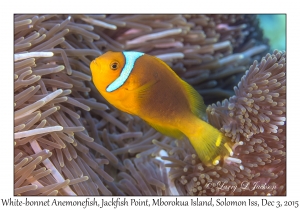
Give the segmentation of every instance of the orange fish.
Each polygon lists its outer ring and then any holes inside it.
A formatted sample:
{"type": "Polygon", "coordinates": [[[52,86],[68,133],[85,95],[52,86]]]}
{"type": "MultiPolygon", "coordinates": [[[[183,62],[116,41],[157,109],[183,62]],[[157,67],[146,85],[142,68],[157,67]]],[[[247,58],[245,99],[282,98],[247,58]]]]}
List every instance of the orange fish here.
{"type": "Polygon", "coordinates": [[[109,51],[92,61],[90,65],[93,81],[97,89],[107,101],[120,110],[133,115],[137,115],[158,131],[166,135],[179,139],[182,139],[185,135],[193,146],[202,162],[207,165],[217,165],[221,159],[232,155],[232,151],[230,147],[230,141],[218,130],[203,120],[206,108],[202,98],[197,91],[184,81],[165,63],[161,60],[153,56],[139,52],[113,52],[109,51]]]}

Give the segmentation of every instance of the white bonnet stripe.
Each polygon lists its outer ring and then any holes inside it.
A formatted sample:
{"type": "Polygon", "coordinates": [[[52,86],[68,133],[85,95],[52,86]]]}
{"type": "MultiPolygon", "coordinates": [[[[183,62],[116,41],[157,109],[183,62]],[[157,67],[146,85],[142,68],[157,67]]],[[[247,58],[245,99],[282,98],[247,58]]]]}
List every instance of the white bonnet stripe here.
{"type": "Polygon", "coordinates": [[[106,89],[107,92],[111,92],[114,91],[122,86],[126,81],[130,75],[131,72],[134,66],[137,59],[143,55],[145,54],[143,53],[130,51],[128,52],[123,52],[125,59],[125,64],[121,72],[120,76],[109,85],[106,89]]]}

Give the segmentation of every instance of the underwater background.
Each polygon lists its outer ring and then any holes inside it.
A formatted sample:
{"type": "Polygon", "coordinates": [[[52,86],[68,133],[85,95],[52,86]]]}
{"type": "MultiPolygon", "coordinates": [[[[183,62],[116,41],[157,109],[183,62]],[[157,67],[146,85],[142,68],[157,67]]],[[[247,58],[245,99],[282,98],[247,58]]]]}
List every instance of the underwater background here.
{"type": "Polygon", "coordinates": [[[259,14],[258,17],[260,21],[260,26],[262,29],[266,37],[268,37],[270,42],[271,51],[276,49],[285,50],[286,50],[286,15],[284,14],[259,14]]]}
{"type": "Polygon", "coordinates": [[[43,15],[19,14],[14,16],[14,189],[14,195],[209,195],[286,195],[286,62],[285,45],[274,45],[285,42],[282,17],[278,18],[261,15],[259,21],[256,15],[233,14],[211,15],[192,14],[180,15],[147,14],[143,15],[115,14],[111,15],[55,14],[43,15]],[[105,101],[91,81],[89,65],[92,60],[109,50],[114,51],[130,50],[144,52],[162,59],[183,79],[190,84],[202,95],[207,106],[207,121],[232,139],[233,156],[222,164],[214,166],[206,166],[199,159],[188,140],[179,140],[162,135],[139,118],[120,111],[105,101]],[[235,191],[216,189],[219,182],[233,186],[239,186],[243,183],[263,182],[269,187],[253,190],[239,188],[235,191]],[[271,36],[276,34],[282,34],[274,40],[271,36]]]}

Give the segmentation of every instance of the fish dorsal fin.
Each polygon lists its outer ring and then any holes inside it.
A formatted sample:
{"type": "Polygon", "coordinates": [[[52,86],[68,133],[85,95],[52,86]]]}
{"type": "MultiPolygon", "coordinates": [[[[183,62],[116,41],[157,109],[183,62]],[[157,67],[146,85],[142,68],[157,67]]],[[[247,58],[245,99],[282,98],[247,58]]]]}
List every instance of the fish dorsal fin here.
{"type": "Polygon", "coordinates": [[[204,119],[206,115],[206,107],[203,100],[202,96],[190,85],[186,82],[182,80],[181,81],[181,82],[187,93],[187,98],[189,102],[190,108],[193,114],[202,119],[204,119]]]}
{"type": "Polygon", "coordinates": [[[166,63],[161,60],[157,58],[156,59],[172,72],[172,73],[176,75],[182,84],[187,94],[186,96],[190,106],[190,108],[193,114],[202,119],[205,120],[206,116],[206,107],[204,103],[203,99],[199,93],[190,85],[179,77],[166,63]]]}
{"type": "Polygon", "coordinates": [[[164,126],[161,126],[157,124],[151,123],[146,121],[148,124],[156,130],[163,134],[177,139],[181,139],[185,136],[182,132],[175,128],[168,128],[164,126]]]}

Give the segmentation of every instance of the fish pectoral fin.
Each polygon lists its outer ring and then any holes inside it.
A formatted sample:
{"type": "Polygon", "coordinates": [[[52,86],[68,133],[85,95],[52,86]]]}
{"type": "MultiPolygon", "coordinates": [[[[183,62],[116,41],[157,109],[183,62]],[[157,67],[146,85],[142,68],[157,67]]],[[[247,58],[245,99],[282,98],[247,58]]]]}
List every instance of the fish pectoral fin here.
{"type": "Polygon", "coordinates": [[[149,82],[133,90],[138,93],[138,98],[143,98],[144,96],[145,95],[146,95],[149,90],[150,92],[151,87],[160,81],[158,80],[153,80],[149,82]]]}
{"type": "Polygon", "coordinates": [[[165,135],[178,139],[182,139],[186,136],[179,130],[174,128],[170,128],[168,127],[159,125],[154,123],[150,123],[146,121],[148,124],[156,130],[165,135]]]}

